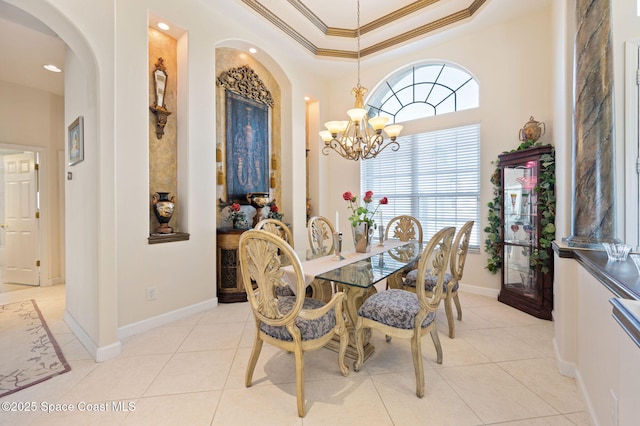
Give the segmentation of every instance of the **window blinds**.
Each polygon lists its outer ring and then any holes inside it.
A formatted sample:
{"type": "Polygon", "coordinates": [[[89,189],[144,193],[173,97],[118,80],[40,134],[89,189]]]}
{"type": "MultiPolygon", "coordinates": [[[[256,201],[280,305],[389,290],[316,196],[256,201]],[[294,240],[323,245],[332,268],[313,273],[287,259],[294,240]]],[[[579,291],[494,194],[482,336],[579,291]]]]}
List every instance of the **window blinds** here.
{"type": "Polygon", "coordinates": [[[400,215],[410,215],[419,219],[423,227],[425,241],[442,228],[446,226],[455,226],[457,231],[467,220],[474,220],[475,224],[471,236],[470,247],[479,248],[480,223],[480,124],[475,124],[461,127],[399,137],[400,149],[393,152],[389,147],[374,159],[363,161],[361,168],[361,193],[370,190],[374,192],[374,202],[387,195],[390,204],[382,206],[384,225],[393,217],[400,215]]]}

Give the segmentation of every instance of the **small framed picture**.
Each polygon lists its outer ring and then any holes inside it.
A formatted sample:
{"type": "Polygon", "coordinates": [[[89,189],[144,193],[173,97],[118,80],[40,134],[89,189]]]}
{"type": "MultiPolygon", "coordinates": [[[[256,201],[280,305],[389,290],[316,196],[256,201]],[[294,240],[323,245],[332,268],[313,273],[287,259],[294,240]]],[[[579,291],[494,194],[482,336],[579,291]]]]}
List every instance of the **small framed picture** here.
{"type": "Polygon", "coordinates": [[[76,164],[84,160],[84,146],[83,117],[79,116],[68,128],[68,142],[69,160],[68,165],[71,166],[76,164]]]}

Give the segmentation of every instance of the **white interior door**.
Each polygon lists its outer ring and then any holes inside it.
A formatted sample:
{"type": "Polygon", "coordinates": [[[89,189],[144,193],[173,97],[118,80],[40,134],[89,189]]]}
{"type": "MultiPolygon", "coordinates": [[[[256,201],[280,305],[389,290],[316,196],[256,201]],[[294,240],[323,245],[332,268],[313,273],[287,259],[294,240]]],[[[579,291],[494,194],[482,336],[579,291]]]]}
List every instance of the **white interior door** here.
{"type": "Polygon", "coordinates": [[[38,225],[36,216],[37,208],[37,192],[35,162],[35,156],[33,152],[4,155],[4,217],[3,228],[5,244],[2,277],[4,283],[39,285],[38,248],[38,225]]]}

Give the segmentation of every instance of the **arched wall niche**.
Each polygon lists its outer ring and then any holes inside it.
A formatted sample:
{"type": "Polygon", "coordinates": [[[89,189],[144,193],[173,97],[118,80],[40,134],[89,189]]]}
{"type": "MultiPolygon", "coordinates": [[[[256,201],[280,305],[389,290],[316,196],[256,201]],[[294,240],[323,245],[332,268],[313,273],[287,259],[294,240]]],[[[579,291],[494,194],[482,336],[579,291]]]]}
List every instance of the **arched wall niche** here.
{"type": "MultiPolygon", "coordinates": [[[[231,47],[216,47],[216,79],[224,72],[246,66],[252,70],[269,92],[273,102],[269,109],[269,162],[268,166],[270,170],[270,198],[275,199],[282,213],[284,201],[282,197],[282,141],[283,137],[282,126],[282,93],[280,85],[276,77],[266,66],[244,51],[231,47]]],[[[218,170],[226,176],[234,170],[227,170],[225,158],[228,154],[226,150],[226,134],[227,130],[226,115],[226,105],[225,86],[216,85],[216,146],[222,150],[222,161],[217,163],[218,170]]],[[[218,198],[225,202],[229,202],[224,181],[218,181],[218,198]]],[[[223,226],[226,215],[218,215],[217,226],[223,226]]],[[[243,210],[247,210],[248,216],[253,215],[253,208],[243,206],[243,210]]]]}

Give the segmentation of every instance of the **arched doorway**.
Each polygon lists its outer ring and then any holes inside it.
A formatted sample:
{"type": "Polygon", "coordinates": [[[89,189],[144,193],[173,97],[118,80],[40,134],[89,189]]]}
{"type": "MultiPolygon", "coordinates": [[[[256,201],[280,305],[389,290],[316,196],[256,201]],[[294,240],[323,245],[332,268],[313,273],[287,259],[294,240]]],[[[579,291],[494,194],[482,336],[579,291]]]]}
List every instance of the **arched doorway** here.
{"type": "MultiPolygon", "coordinates": [[[[88,39],[68,17],[69,13],[63,13],[64,5],[56,6],[47,1],[39,0],[24,2],[17,0],[0,1],[0,18],[11,7],[26,16],[39,21],[58,35],[66,47],[63,73],[65,82],[61,112],[54,117],[58,132],[54,137],[62,149],[48,149],[48,156],[53,164],[49,169],[52,173],[50,181],[61,179],[59,187],[65,191],[56,192],[55,188],[47,188],[50,199],[59,199],[63,209],[59,244],[48,241],[48,252],[64,252],[66,260],[62,260],[66,295],[64,320],[83,345],[96,360],[103,360],[119,353],[120,345],[117,336],[117,309],[114,301],[116,292],[115,265],[108,261],[114,251],[113,231],[93,217],[87,207],[92,206],[107,218],[114,217],[101,204],[100,191],[114,192],[100,183],[114,180],[112,176],[107,176],[112,167],[105,165],[101,158],[100,141],[112,139],[113,126],[100,126],[101,122],[111,122],[113,111],[110,100],[97,95],[114,77],[110,74],[98,78],[98,58],[88,39]],[[79,116],[84,116],[85,146],[91,149],[92,158],[70,169],[65,160],[66,128],[79,116]]],[[[33,119],[48,115],[34,112],[32,122],[25,125],[35,127],[33,119]]]]}

